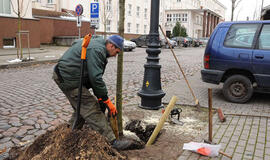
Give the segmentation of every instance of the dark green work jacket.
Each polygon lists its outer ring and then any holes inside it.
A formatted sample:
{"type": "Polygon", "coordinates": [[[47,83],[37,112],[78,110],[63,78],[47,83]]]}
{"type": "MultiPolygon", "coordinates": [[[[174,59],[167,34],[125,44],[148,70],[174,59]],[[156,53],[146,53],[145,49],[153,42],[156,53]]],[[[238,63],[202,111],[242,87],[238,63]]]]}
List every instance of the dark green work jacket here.
{"type": "MultiPolygon", "coordinates": [[[[94,93],[98,97],[102,97],[107,96],[107,90],[106,85],[102,78],[107,62],[107,58],[109,54],[105,46],[105,40],[101,37],[95,37],[93,36],[87,49],[86,58],[86,65],[84,68],[83,85],[88,88],[92,88],[94,93]]],[[[77,40],[79,41],[74,42],[71,48],[69,48],[59,60],[58,65],[59,72],[63,79],[63,89],[67,90],[71,90],[77,88],[78,88],[79,84],[80,76],[81,54],[82,46],[82,40],[77,40]]]]}

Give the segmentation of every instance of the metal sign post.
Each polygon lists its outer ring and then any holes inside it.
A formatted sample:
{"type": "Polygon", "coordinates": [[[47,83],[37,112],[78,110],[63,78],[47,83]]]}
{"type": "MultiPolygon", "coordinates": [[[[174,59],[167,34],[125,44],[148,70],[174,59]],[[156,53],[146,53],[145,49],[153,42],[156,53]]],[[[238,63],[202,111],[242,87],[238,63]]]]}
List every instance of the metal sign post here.
{"type": "Polygon", "coordinates": [[[81,37],[80,29],[81,25],[81,16],[83,12],[83,6],[80,4],[78,4],[75,9],[77,17],[77,25],[79,33],[79,40],[81,37]]]}

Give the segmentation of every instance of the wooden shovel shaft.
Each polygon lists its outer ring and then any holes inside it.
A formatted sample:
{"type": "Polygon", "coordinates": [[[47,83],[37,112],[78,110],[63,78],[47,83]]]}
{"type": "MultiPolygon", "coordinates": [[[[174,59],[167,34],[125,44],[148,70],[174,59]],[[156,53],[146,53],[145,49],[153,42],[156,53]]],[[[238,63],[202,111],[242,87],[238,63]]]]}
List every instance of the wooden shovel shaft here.
{"type": "Polygon", "coordinates": [[[110,119],[111,126],[115,136],[118,141],[119,138],[118,125],[117,121],[117,117],[115,116],[116,117],[111,116],[110,119]]]}
{"type": "Polygon", "coordinates": [[[164,36],[166,40],[168,45],[169,45],[170,49],[173,54],[174,57],[181,72],[185,80],[192,95],[197,106],[198,100],[195,95],[189,83],[183,70],[175,54],[173,49],[172,48],[172,47],[167,38],[165,35],[165,34],[161,26],[159,24],[160,30],[161,28],[162,33],[164,36]]]}

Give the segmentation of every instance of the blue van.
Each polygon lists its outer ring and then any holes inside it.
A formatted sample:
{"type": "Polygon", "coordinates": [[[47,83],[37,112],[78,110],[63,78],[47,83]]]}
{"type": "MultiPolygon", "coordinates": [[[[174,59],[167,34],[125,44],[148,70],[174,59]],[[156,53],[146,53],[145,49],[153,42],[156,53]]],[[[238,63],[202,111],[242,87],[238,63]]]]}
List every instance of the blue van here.
{"type": "Polygon", "coordinates": [[[206,47],[204,55],[204,69],[201,70],[201,75],[204,82],[216,84],[223,83],[223,93],[225,98],[229,101],[236,103],[245,103],[251,98],[254,91],[270,93],[270,21],[243,21],[239,22],[225,22],[221,23],[216,27],[211,36],[206,47]]]}

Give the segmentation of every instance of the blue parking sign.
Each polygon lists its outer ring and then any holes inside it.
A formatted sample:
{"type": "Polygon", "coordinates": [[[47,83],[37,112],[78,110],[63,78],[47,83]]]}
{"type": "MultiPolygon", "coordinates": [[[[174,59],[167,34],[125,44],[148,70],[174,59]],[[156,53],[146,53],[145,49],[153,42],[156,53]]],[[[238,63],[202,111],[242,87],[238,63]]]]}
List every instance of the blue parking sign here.
{"type": "Polygon", "coordinates": [[[90,8],[90,16],[91,14],[90,18],[99,18],[99,3],[91,3],[90,8]]]}

